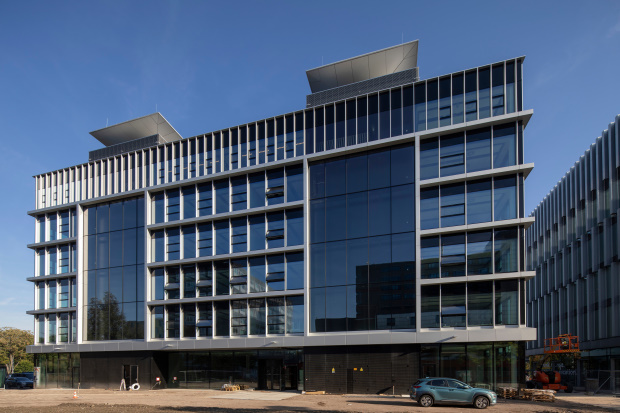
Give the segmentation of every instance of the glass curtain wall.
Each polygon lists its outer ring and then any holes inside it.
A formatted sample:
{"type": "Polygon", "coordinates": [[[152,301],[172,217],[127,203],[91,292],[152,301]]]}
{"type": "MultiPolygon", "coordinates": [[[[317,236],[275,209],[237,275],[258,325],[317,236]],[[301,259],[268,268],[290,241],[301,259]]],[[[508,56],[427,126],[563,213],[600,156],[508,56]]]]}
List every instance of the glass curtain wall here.
{"type": "Polygon", "coordinates": [[[101,340],[144,339],[144,316],[143,312],[144,292],[144,198],[132,198],[121,201],[88,207],[85,211],[84,260],[85,273],[84,294],[85,299],[84,340],[91,341],[101,340]]]}
{"type": "Polygon", "coordinates": [[[310,168],[310,302],[311,332],[398,329],[415,329],[415,283],[414,150],[413,145],[402,145],[390,149],[369,152],[312,164],[310,168]]]}

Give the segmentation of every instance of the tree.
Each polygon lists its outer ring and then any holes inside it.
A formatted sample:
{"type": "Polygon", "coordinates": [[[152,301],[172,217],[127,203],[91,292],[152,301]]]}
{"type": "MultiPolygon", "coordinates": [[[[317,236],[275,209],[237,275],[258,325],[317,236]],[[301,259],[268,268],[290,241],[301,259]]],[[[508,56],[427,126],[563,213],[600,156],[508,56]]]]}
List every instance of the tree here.
{"type": "Polygon", "coordinates": [[[34,370],[34,363],[31,361],[27,359],[21,359],[16,365],[14,369],[15,374],[16,373],[33,372],[34,370]]]}
{"type": "Polygon", "coordinates": [[[0,362],[6,365],[8,375],[14,373],[15,366],[22,360],[33,361],[33,356],[26,353],[26,346],[34,343],[34,336],[32,332],[10,327],[2,327],[0,330],[0,362]]]}

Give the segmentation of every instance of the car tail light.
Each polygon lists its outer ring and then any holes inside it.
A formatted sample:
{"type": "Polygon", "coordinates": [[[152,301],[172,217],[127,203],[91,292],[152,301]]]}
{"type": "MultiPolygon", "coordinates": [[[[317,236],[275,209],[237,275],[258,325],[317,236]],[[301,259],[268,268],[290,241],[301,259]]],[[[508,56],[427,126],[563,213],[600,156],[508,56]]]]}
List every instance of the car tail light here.
{"type": "Polygon", "coordinates": [[[418,388],[421,388],[423,386],[411,386],[416,389],[418,388]]]}

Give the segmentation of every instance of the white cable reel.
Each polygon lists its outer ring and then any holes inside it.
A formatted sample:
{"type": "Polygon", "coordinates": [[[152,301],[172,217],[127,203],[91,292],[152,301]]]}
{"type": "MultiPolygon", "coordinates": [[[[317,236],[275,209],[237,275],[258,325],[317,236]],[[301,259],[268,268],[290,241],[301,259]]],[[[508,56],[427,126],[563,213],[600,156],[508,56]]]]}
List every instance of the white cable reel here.
{"type": "Polygon", "coordinates": [[[131,387],[132,390],[136,390],[136,391],[140,389],[140,387],[139,383],[134,383],[131,387]]]}

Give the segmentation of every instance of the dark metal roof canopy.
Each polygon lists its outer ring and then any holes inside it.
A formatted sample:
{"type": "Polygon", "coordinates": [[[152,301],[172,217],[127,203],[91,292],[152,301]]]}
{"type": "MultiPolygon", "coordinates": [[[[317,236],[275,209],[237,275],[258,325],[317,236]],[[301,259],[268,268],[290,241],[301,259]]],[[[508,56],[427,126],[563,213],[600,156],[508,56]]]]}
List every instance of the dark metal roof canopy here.
{"type": "Polygon", "coordinates": [[[320,92],[325,90],[339,87],[411,69],[417,68],[418,40],[410,42],[366,54],[306,71],[312,93],[320,92]]]}

